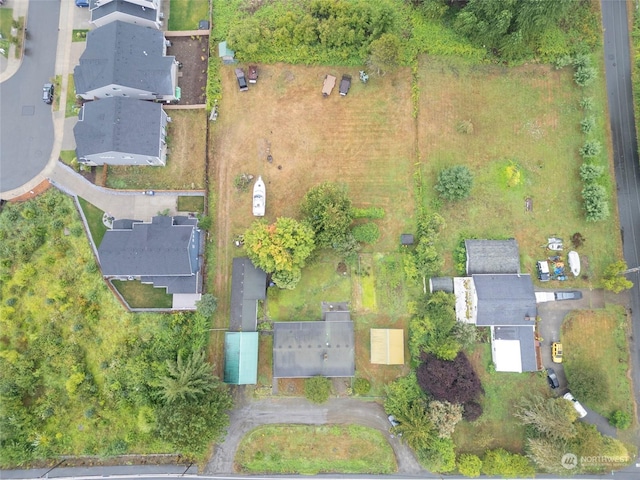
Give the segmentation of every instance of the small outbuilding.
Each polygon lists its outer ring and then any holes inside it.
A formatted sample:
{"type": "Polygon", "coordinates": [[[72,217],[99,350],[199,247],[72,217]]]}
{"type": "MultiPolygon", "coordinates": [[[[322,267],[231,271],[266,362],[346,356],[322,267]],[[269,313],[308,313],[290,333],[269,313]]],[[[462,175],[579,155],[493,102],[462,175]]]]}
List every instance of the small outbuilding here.
{"type": "Polygon", "coordinates": [[[414,245],[414,235],[412,234],[401,234],[400,239],[401,246],[410,246],[414,245]]]}
{"type": "Polygon", "coordinates": [[[432,277],[429,281],[430,294],[439,291],[443,291],[447,293],[454,294],[454,281],[453,277],[432,277]]]}
{"type": "Polygon", "coordinates": [[[219,56],[222,60],[224,64],[236,64],[235,56],[235,52],[227,47],[227,43],[228,42],[224,41],[219,43],[218,47],[219,51],[219,56]]]}
{"type": "Polygon", "coordinates": [[[237,385],[252,385],[257,383],[258,357],[258,344],[259,336],[258,332],[225,332],[225,351],[224,382],[237,385]]]}
{"type": "Polygon", "coordinates": [[[257,323],[257,309],[258,301],[266,299],[266,290],[267,280],[266,273],[262,270],[254,266],[249,257],[238,257],[233,259],[232,276],[230,330],[247,332],[256,331],[257,323]]]}
{"type": "Polygon", "coordinates": [[[403,329],[370,329],[371,341],[371,364],[394,365],[404,365],[404,333],[403,329]]]}

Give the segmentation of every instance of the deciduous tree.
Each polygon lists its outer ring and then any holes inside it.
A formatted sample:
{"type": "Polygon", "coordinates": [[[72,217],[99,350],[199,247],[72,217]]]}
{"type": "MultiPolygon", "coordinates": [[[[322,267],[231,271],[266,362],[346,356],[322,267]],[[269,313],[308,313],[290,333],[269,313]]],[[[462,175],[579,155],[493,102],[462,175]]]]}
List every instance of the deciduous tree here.
{"type": "Polygon", "coordinates": [[[542,434],[552,439],[557,439],[568,440],[576,435],[574,423],[577,417],[577,413],[570,403],[561,398],[544,398],[538,395],[521,399],[516,409],[514,416],[520,420],[524,425],[531,425],[542,434]]]}
{"type": "Polygon", "coordinates": [[[627,264],[623,261],[618,261],[607,266],[603,275],[603,284],[604,288],[615,293],[619,293],[625,290],[627,290],[633,287],[633,283],[621,273],[627,270],[627,264]]]}
{"type": "Polygon", "coordinates": [[[472,366],[464,353],[460,352],[452,362],[439,359],[433,355],[425,354],[420,358],[422,362],[417,370],[417,379],[421,388],[437,400],[445,400],[452,403],[463,403],[475,400],[482,392],[481,383],[472,366]]]}
{"type": "Polygon", "coordinates": [[[385,72],[392,69],[398,65],[401,45],[400,40],[396,35],[389,33],[385,33],[375,40],[371,42],[370,47],[371,52],[368,64],[374,69],[378,75],[384,75],[385,72]]]}
{"type": "Polygon", "coordinates": [[[315,234],[315,240],[318,247],[335,247],[343,242],[352,221],[351,201],[344,186],[329,182],[325,182],[307,191],[300,208],[303,218],[311,227],[315,234]]]}
{"type": "Polygon", "coordinates": [[[440,171],[438,175],[438,181],[435,188],[442,198],[452,201],[459,200],[466,198],[470,195],[473,184],[473,176],[468,167],[461,165],[448,167],[440,171]]]}

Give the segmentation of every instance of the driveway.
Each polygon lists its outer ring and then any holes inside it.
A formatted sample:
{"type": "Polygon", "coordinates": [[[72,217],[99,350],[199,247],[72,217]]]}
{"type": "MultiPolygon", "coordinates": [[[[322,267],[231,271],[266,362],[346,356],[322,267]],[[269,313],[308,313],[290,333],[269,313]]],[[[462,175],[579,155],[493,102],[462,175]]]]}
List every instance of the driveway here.
{"type": "MultiPolygon", "coordinates": [[[[559,386],[555,393],[559,396],[570,390],[564,370],[563,364],[552,363],[551,350],[552,343],[560,341],[561,328],[565,317],[573,310],[594,309],[605,308],[605,294],[603,290],[596,290],[582,289],[583,299],[577,300],[544,302],[538,305],[538,313],[541,319],[538,328],[538,334],[542,337],[541,348],[543,363],[545,368],[553,368],[558,378],[559,386]]],[[[616,429],[610,425],[607,419],[601,415],[588,408],[581,402],[589,414],[581,420],[587,423],[594,425],[601,433],[615,438],[617,434],[616,429]]],[[[539,290],[537,291],[552,291],[552,290],[539,290]]]]}
{"type": "Polygon", "coordinates": [[[0,126],[0,192],[8,191],[21,186],[37,176],[48,164],[54,141],[54,130],[52,106],[44,103],[42,99],[42,85],[54,78],[60,9],[60,0],[31,0],[28,8],[27,25],[27,38],[25,42],[25,53],[20,68],[11,78],[0,84],[0,126]]]}
{"type": "Polygon", "coordinates": [[[381,431],[392,447],[396,456],[399,474],[418,475],[424,478],[438,478],[422,469],[409,447],[399,441],[397,437],[392,438],[389,432],[389,422],[383,408],[376,403],[347,398],[333,399],[322,405],[315,405],[302,398],[273,398],[250,402],[233,410],[230,416],[230,423],[225,441],[217,446],[205,469],[204,474],[215,474],[234,473],[234,456],[240,442],[246,433],[262,425],[271,424],[308,424],[312,425],[333,424],[359,424],[381,431]]]}

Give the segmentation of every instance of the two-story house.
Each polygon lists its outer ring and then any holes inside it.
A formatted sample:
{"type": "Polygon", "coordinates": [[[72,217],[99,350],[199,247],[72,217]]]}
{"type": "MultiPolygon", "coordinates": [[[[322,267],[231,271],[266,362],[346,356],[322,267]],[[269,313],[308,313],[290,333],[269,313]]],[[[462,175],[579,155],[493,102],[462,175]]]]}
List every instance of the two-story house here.
{"type": "Polygon", "coordinates": [[[74,68],[75,93],[86,100],[92,100],[113,97],[130,97],[135,99],[160,101],[169,103],[180,99],[180,90],[177,84],[177,76],[178,64],[175,57],[166,55],[167,42],[162,32],[156,29],[130,24],[117,20],[94,30],[88,33],[86,48],[80,58],[80,64],[74,68]]]}
{"type": "Polygon", "coordinates": [[[76,154],[79,163],[92,166],[107,164],[112,165],[141,165],[164,166],[166,162],[167,149],[166,140],[166,131],[168,118],[161,104],[120,97],[114,97],[85,103],[80,112],[78,121],[74,128],[74,134],[76,142],[76,154]]]}
{"type": "Polygon", "coordinates": [[[149,27],[161,30],[163,23],[163,15],[160,9],[160,0],[90,0],[89,4],[89,8],[91,16],[90,22],[97,27],[100,27],[117,20],[141,26],[149,27]]]}

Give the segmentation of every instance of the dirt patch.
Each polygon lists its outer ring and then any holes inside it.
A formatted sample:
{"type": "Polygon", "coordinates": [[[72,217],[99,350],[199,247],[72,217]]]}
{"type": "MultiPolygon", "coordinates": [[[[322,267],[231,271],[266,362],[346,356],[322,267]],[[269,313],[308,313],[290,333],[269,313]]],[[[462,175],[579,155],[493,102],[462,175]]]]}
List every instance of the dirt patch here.
{"type": "Polygon", "coordinates": [[[191,35],[187,36],[166,36],[171,43],[171,47],[167,47],[167,55],[174,56],[179,63],[178,80],[178,84],[181,90],[181,95],[180,105],[200,105],[206,103],[206,92],[208,57],[208,45],[209,37],[204,35],[191,35]]]}

